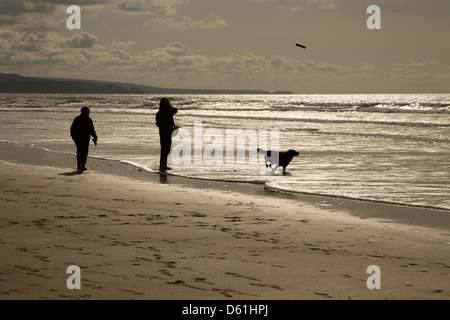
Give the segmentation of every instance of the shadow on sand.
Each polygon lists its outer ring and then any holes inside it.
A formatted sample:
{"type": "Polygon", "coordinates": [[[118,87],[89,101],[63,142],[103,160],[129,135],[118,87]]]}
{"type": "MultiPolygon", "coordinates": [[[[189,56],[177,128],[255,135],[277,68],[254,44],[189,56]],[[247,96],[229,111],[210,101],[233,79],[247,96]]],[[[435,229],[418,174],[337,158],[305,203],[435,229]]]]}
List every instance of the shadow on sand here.
{"type": "Polygon", "coordinates": [[[82,171],[80,171],[76,170],[76,171],[61,173],[58,175],[69,176],[73,176],[80,175],[84,172],[82,171]]]}

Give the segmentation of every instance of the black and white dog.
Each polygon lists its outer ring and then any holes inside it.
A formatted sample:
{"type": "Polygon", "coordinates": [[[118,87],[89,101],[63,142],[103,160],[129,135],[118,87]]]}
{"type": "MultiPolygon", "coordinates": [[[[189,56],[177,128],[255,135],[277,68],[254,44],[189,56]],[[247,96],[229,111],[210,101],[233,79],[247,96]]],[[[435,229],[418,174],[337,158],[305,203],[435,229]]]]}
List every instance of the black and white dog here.
{"type": "Polygon", "coordinates": [[[296,150],[291,149],[286,152],[281,152],[269,150],[265,150],[258,148],[257,151],[262,154],[264,155],[266,167],[272,169],[274,174],[280,165],[283,169],[283,175],[287,174],[286,173],[286,168],[292,160],[293,158],[294,157],[299,155],[299,152],[295,151],[296,150]],[[273,168],[272,165],[276,165],[273,168]]]}

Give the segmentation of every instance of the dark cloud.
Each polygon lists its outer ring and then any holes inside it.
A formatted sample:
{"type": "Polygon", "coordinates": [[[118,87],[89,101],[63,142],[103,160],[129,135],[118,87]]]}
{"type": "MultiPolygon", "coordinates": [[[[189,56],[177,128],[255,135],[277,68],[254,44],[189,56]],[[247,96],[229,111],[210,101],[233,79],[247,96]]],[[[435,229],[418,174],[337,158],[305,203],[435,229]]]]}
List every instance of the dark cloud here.
{"type": "Polygon", "coordinates": [[[0,5],[0,16],[21,16],[27,14],[50,14],[55,12],[58,7],[66,7],[75,4],[79,6],[89,6],[109,3],[112,1],[104,0],[37,0],[1,0],[0,5]]]}
{"type": "Polygon", "coordinates": [[[16,24],[20,23],[20,19],[16,18],[18,17],[12,16],[0,15],[0,26],[12,25],[16,25],[16,24]]]}
{"type": "Polygon", "coordinates": [[[70,6],[68,5],[88,6],[104,4],[109,4],[115,1],[107,0],[38,0],[35,2],[40,2],[52,4],[57,5],[70,6]]]}
{"type": "Polygon", "coordinates": [[[15,0],[2,0],[0,3],[0,15],[13,16],[19,16],[28,13],[52,13],[55,11],[55,7],[53,5],[39,1],[15,0]]]}
{"type": "Polygon", "coordinates": [[[174,56],[178,57],[181,56],[192,56],[193,54],[189,47],[183,44],[179,43],[174,43],[166,47],[165,51],[171,55],[174,56]]]}

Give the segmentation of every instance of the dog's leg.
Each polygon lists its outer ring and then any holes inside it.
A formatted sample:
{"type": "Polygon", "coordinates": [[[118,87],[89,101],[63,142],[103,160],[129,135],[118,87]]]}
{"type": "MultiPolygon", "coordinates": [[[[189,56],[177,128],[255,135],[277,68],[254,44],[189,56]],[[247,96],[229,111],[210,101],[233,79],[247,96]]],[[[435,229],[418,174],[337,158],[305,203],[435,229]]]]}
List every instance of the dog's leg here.
{"type": "Polygon", "coordinates": [[[271,164],[270,158],[265,155],[264,161],[265,159],[266,168],[269,168],[271,164]]]}
{"type": "Polygon", "coordinates": [[[276,163],[274,168],[271,167],[272,171],[272,174],[275,174],[276,171],[279,167],[278,163],[277,165],[276,163]]]}

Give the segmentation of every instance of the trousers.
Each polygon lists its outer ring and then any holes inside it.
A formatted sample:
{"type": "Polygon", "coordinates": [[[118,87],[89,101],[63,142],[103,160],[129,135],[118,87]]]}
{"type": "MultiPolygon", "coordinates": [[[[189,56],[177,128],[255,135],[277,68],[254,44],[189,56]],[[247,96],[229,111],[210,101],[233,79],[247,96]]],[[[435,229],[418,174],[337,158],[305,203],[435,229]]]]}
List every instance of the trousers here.
{"type": "Polygon", "coordinates": [[[76,139],[75,142],[77,149],[77,153],[76,151],[77,157],[77,169],[81,169],[85,168],[86,163],[89,150],[89,144],[90,140],[88,139],[76,139]]]}
{"type": "Polygon", "coordinates": [[[160,140],[161,151],[160,156],[160,169],[164,169],[167,168],[167,164],[168,160],[167,159],[171,149],[172,143],[172,132],[170,128],[159,128],[160,140]]]}

